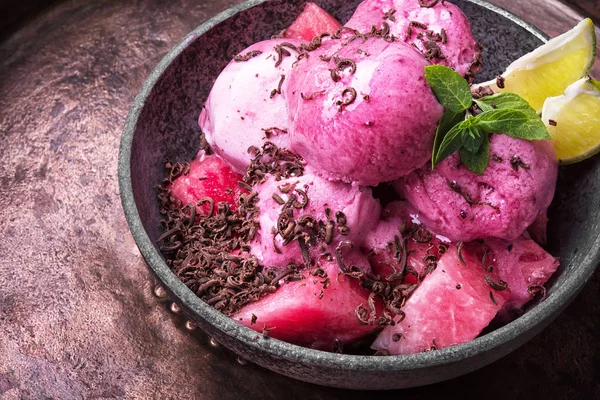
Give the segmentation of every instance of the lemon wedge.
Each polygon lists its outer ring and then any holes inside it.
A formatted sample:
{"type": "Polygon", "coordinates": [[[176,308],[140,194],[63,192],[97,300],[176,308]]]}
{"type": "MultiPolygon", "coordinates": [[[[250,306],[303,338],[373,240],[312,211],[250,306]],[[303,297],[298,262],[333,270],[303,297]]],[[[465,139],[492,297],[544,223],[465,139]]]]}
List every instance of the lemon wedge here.
{"type": "Polygon", "coordinates": [[[554,38],[538,48],[513,62],[502,75],[504,83],[503,88],[498,87],[497,81],[487,82],[495,92],[511,92],[520,95],[539,113],[547,97],[562,95],[569,85],[583,77],[588,73],[595,59],[596,45],[596,39],[594,25],[591,19],[586,18],[569,31],[554,38]]]}
{"type": "Polygon", "coordinates": [[[568,86],[563,95],[549,98],[545,101],[542,111],[542,120],[545,124],[552,138],[551,140],[561,164],[569,164],[584,160],[600,152],[600,82],[594,80],[589,77],[585,77],[568,86]]]}

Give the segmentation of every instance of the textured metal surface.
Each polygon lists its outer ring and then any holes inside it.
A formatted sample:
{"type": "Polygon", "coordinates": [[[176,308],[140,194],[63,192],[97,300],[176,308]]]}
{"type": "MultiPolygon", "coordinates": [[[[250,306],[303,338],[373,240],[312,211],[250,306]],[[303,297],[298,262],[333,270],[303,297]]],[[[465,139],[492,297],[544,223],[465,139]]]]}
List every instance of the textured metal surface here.
{"type": "MultiPolygon", "coordinates": [[[[130,104],[146,76],[167,50],[202,21],[240,1],[140,0],[125,3],[115,0],[88,1],[74,0],[60,4],[24,26],[0,45],[0,255],[0,399],[75,398],[362,398],[363,393],[330,389],[297,382],[251,365],[241,366],[227,351],[210,346],[208,338],[196,331],[190,335],[183,318],[167,310],[167,302],[155,296],[149,274],[131,238],[120,207],[116,177],[117,152],[120,133],[130,104]]],[[[527,345],[498,362],[462,378],[424,388],[382,393],[382,397],[460,393],[467,389],[472,396],[492,398],[544,397],[549,398],[596,398],[600,396],[600,358],[596,343],[600,312],[596,299],[600,289],[600,276],[597,272],[582,293],[558,320],[527,345]]],[[[551,35],[567,30],[578,16],[560,11],[563,6],[553,1],[520,2],[500,0],[494,2],[512,10],[551,35]],[[536,2],[535,14],[527,6],[536,2]]]]}

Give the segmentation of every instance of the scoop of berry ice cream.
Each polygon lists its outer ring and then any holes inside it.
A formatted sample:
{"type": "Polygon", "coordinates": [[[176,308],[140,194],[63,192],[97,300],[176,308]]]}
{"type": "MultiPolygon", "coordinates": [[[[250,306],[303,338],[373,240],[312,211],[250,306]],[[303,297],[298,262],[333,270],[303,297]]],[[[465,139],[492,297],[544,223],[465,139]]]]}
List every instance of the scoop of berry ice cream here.
{"type": "Polygon", "coordinates": [[[301,177],[278,180],[271,176],[266,182],[255,187],[259,199],[257,205],[260,211],[259,220],[260,228],[251,244],[252,252],[262,264],[268,267],[284,267],[290,263],[306,264],[305,256],[310,256],[313,260],[320,254],[327,252],[334,254],[336,247],[342,242],[350,242],[358,246],[378,219],[381,209],[379,202],[373,197],[369,188],[338,182],[331,182],[316,175],[308,168],[301,177]]]}
{"type": "Polygon", "coordinates": [[[490,149],[491,157],[488,167],[481,176],[460,165],[460,158],[455,154],[445,159],[432,170],[429,164],[394,183],[397,190],[419,211],[421,221],[436,232],[454,241],[470,241],[478,238],[495,237],[511,241],[519,237],[523,232],[551,203],[556,185],[558,167],[555,153],[550,141],[527,141],[500,134],[493,134],[490,139],[490,149]]]}
{"type": "Polygon", "coordinates": [[[382,29],[386,23],[389,27],[389,33],[400,40],[417,47],[424,56],[433,63],[449,66],[467,78],[473,77],[481,67],[481,48],[473,36],[469,21],[462,11],[455,5],[448,2],[427,2],[436,4],[430,7],[421,6],[417,0],[365,0],[358,7],[346,26],[353,28],[363,33],[371,31],[372,26],[382,29]]]}
{"type": "Polygon", "coordinates": [[[356,182],[362,185],[374,185],[406,175],[423,164],[430,156],[437,124],[443,113],[443,109],[434,96],[424,77],[424,67],[429,64],[416,49],[401,42],[389,42],[380,38],[343,39],[325,41],[318,52],[300,60],[290,75],[285,94],[290,118],[289,129],[292,148],[298,153],[321,175],[329,179],[356,182]],[[343,47],[339,45],[340,41],[349,43],[343,47]]]}
{"type": "Polygon", "coordinates": [[[280,56],[281,51],[291,55],[294,51],[286,45],[299,46],[301,42],[294,39],[271,39],[251,45],[234,58],[218,77],[208,97],[199,118],[199,125],[212,149],[239,172],[243,173],[251,160],[247,150],[251,146],[260,147],[265,140],[271,141],[280,147],[289,147],[289,139],[287,133],[287,113],[285,101],[281,93],[283,82],[292,67],[292,63],[296,60],[296,56],[280,56]]]}

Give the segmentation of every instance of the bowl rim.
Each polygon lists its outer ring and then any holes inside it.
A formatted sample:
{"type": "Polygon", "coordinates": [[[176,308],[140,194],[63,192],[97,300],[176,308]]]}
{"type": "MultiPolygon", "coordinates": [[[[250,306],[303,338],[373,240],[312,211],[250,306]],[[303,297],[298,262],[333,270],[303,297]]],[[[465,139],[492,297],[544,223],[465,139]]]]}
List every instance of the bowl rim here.
{"type": "MultiPolygon", "coordinates": [[[[205,303],[180,281],[170,269],[148,236],[140,218],[133,194],[130,165],[133,139],[138,119],[154,86],[171,63],[178,56],[194,41],[216,25],[239,13],[269,0],[249,0],[230,8],[201,24],[166,54],[146,79],[133,102],[124,126],[118,156],[118,179],[122,206],[132,235],[145,261],[159,279],[185,307],[224,333],[234,337],[255,350],[266,352],[291,361],[349,371],[404,371],[451,364],[482,354],[509,342],[539,325],[550,323],[557,315],[559,310],[567,305],[589,280],[600,261],[600,237],[596,238],[594,245],[588,250],[579,266],[573,270],[560,287],[547,298],[521,317],[495,330],[468,342],[433,351],[414,354],[379,357],[360,355],[339,354],[307,348],[271,338],[256,337],[256,331],[244,326],[205,303]]],[[[481,0],[463,0],[494,12],[523,28],[543,42],[548,41],[548,37],[538,29],[506,10],[481,0]]]]}

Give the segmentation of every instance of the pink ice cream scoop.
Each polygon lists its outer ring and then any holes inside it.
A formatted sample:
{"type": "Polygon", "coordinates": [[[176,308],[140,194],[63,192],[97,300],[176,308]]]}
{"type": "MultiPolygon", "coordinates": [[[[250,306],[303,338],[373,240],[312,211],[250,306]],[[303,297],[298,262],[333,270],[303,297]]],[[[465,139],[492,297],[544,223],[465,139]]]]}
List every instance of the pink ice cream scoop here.
{"type": "Polygon", "coordinates": [[[289,147],[289,139],[287,133],[287,113],[285,101],[281,93],[283,83],[297,56],[287,45],[298,46],[303,42],[293,39],[273,39],[254,44],[236,56],[218,77],[210,93],[199,118],[199,125],[212,149],[237,171],[243,174],[252,157],[247,153],[250,146],[260,147],[265,140],[271,141],[280,147],[289,147]],[[281,56],[280,52],[287,52],[290,56],[281,56]]]}
{"type": "Polygon", "coordinates": [[[375,26],[382,29],[386,23],[389,27],[389,32],[400,40],[417,47],[424,56],[433,63],[449,66],[467,78],[473,77],[481,67],[481,49],[478,42],[474,39],[468,19],[457,6],[448,2],[438,2],[432,7],[421,6],[417,0],[365,0],[358,7],[346,26],[353,28],[361,32],[368,32],[375,26]]]}
{"type": "Polygon", "coordinates": [[[493,237],[511,241],[519,237],[523,232],[551,203],[555,189],[558,169],[555,153],[550,141],[527,141],[500,134],[493,134],[490,139],[490,163],[481,177],[462,166],[457,153],[444,160],[433,170],[429,164],[394,183],[395,188],[419,211],[421,222],[436,232],[454,241],[469,241],[479,238],[493,237]]]}
{"type": "Polygon", "coordinates": [[[308,168],[302,177],[284,179],[277,182],[272,176],[266,182],[255,187],[259,198],[257,206],[260,210],[259,222],[260,228],[251,244],[252,253],[264,266],[285,268],[290,263],[305,264],[307,254],[313,260],[323,253],[335,254],[335,249],[343,242],[358,248],[365,236],[377,222],[381,209],[379,202],[373,197],[369,188],[337,182],[331,182],[315,175],[308,168]]]}
{"type": "Polygon", "coordinates": [[[356,182],[361,185],[372,185],[396,179],[409,173],[420,166],[430,157],[436,126],[443,113],[443,109],[434,96],[424,77],[424,67],[429,64],[413,47],[401,42],[391,42],[378,38],[360,39],[355,40],[343,39],[326,41],[317,52],[299,61],[290,76],[285,94],[290,118],[289,129],[292,148],[298,153],[321,175],[329,179],[356,182]],[[340,41],[350,43],[340,47],[340,41]]]}

